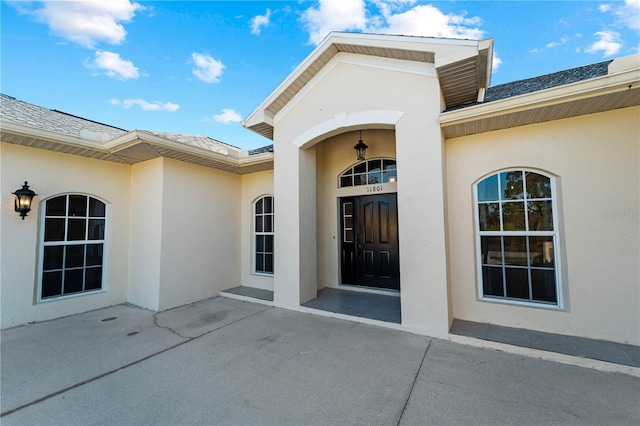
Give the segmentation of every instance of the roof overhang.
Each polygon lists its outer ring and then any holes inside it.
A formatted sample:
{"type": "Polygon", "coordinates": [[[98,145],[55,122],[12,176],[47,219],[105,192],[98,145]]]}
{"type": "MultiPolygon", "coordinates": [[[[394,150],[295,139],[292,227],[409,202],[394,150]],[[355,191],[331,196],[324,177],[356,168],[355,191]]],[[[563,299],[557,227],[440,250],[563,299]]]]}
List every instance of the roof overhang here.
{"type": "Polygon", "coordinates": [[[20,124],[0,120],[0,141],[25,146],[97,159],[131,165],[156,158],[165,157],[239,174],[246,174],[273,168],[273,153],[268,152],[249,156],[247,152],[242,150],[232,151],[226,155],[160,137],[151,133],[137,130],[129,132],[121,136],[106,142],[93,141],[78,137],[65,135],[20,124]]]}
{"type": "Polygon", "coordinates": [[[441,128],[446,139],[556,120],[640,105],[640,70],[636,68],[608,75],[505,99],[442,113],[440,117],[441,128]]]}
{"type": "Polygon", "coordinates": [[[440,80],[445,102],[448,107],[475,102],[481,97],[490,82],[493,51],[493,38],[482,41],[371,34],[333,32],[328,35],[300,64],[242,123],[243,126],[273,141],[274,116],[312,79],[339,53],[346,53],[373,56],[434,64],[440,80]]]}

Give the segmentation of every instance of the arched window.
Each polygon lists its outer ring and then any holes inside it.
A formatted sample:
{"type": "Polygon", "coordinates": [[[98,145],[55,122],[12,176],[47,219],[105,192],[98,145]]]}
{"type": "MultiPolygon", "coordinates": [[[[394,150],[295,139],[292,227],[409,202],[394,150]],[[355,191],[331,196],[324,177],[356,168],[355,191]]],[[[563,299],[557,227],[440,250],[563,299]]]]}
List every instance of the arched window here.
{"type": "Polygon", "coordinates": [[[359,163],[348,169],[339,176],[338,188],[363,185],[378,184],[383,183],[396,182],[397,174],[396,159],[379,159],[366,160],[359,163]]]}
{"type": "Polygon", "coordinates": [[[105,232],[107,216],[106,203],[89,196],[77,194],[67,194],[50,198],[44,202],[44,215],[42,215],[38,300],[51,299],[74,294],[99,291],[103,288],[105,241],[105,232]]]}
{"type": "Polygon", "coordinates": [[[491,175],[475,185],[478,273],[479,291],[482,299],[498,299],[520,302],[561,306],[561,299],[557,259],[558,235],[555,211],[554,179],[538,172],[519,169],[505,171],[491,175]]]}
{"type": "Polygon", "coordinates": [[[256,273],[273,275],[274,269],[274,196],[264,196],[255,201],[254,207],[254,269],[256,273]]]}

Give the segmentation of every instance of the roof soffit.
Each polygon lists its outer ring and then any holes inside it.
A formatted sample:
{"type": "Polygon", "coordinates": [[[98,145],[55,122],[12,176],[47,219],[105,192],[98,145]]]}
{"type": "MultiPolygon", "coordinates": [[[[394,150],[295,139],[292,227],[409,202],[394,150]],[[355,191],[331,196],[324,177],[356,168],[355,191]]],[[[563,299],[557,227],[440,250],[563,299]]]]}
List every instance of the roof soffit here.
{"type": "Polygon", "coordinates": [[[131,131],[107,142],[102,143],[48,131],[6,121],[0,120],[1,133],[0,140],[3,142],[81,156],[131,165],[155,158],[165,157],[240,174],[249,173],[273,168],[273,152],[268,152],[253,156],[249,156],[242,150],[225,154],[190,145],[161,137],[151,133],[142,131],[131,131]]]}

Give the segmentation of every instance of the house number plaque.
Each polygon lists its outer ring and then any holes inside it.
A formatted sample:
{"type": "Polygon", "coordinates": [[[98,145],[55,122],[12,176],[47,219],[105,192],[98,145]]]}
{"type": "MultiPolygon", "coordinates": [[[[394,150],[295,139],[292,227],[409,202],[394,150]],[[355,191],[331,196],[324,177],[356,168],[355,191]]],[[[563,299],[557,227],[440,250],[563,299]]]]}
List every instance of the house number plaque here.
{"type": "Polygon", "coordinates": [[[383,191],[383,186],[381,185],[374,185],[372,186],[368,186],[367,189],[367,193],[372,193],[379,192],[383,191]]]}

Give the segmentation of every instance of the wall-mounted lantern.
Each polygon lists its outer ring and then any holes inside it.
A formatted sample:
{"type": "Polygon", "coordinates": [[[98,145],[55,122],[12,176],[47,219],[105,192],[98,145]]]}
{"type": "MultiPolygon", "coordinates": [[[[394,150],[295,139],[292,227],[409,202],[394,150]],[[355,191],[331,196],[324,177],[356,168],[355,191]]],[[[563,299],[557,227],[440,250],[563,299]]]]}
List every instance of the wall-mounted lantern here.
{"type": "Polygon", "coordinates": [[[368,146],[363,142],[362,137],[362,131],[360,131],[360,139],[356,145],[354,147],[357,153],[357,161],[361,161],[365,160],[365,153],[368,146]]]}
{"type": "Polygon", "coordinates": [[[37,195],[34,191],[30,190],[26,180],[24,186],[12,193],[16,196],[15,203],[15,211],[19,213],[23,221],[24,218],[31,209],[31,205],[33,197],[37,195]]]}

